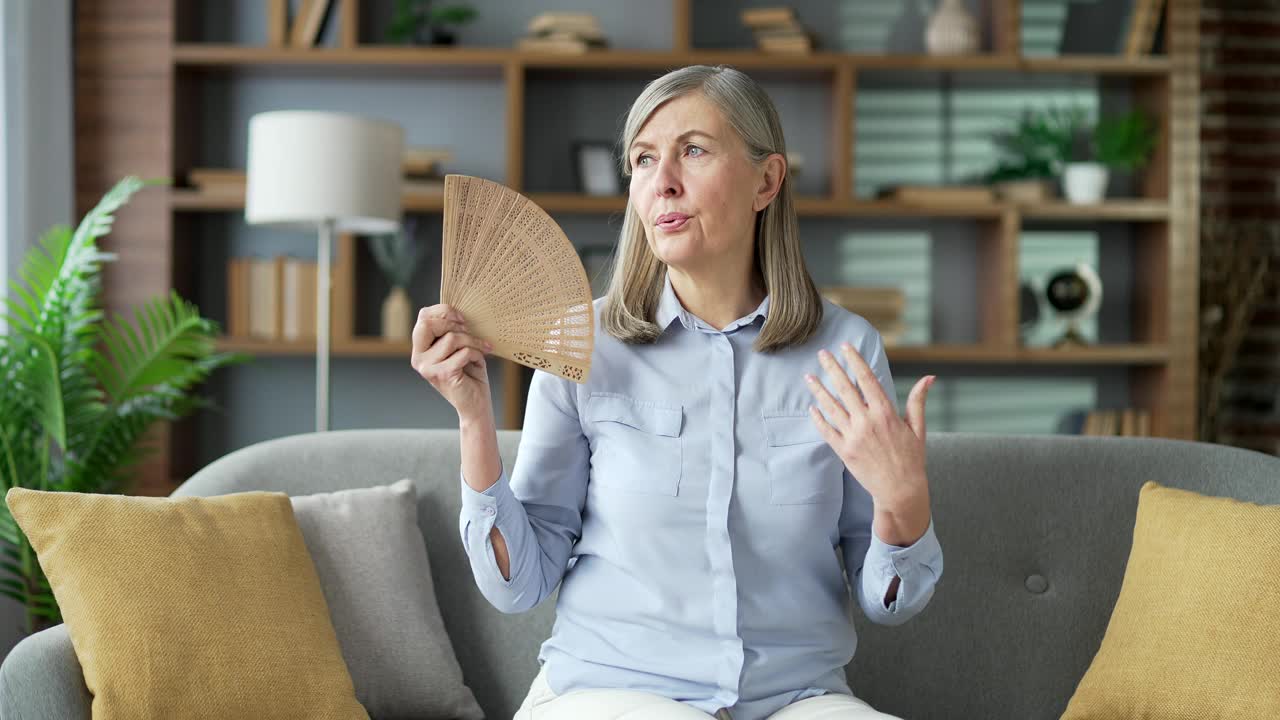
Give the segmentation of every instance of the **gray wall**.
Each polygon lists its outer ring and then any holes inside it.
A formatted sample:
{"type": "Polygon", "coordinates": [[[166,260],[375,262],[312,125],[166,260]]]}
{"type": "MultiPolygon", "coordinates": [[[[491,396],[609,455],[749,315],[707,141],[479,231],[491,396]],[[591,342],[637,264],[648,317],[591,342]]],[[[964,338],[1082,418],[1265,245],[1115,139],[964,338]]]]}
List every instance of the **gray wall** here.
{"type": "MultiPolygon", "coordinates": [[[[71,80],[71,23],[70,0],[0,0],[0,114],[3,137],[0,149],[0,216],[3,220],[3,251],[0,255],[0,278],[16,278],[24,251],[52,224],[73,222],[73,205],[71,80]]],[[[0,653],[5,654],[25,635],[25,618],[19,603],[0,595],[0,653]]],[[[8,283],[4,282],[0,297],[7,293],[8,283]]]]}
{"type": "MultiPolygon", "coordinates": [[[[445,170],[505,180],[504,84],[498,71],[402,71],[374,68],[317,72],[300,70],[202,72],[195,100],[202,122],[184,142],[197,143],[196,165],[243,167],[246,122],[256,112],[287,108],[344,110],[384,117],[404,125],[409,144],[450,146],[456,158],[445,170]]],[[[1025,104],[1075,102],[1094,112],[1128,105],[1124,82],[1100,84],[1089,76],[987,76],[876,72],[859,77],[857,194],[869,196],[883,183],[960,180],[993,162],[990,132],[1025,104]]],[[[908,288],[914,343],[978,342],[976,244],[981,227],[971,220],[802,219],[809,265],[819,283],[860,283],[867,277],[887,277],[908,288]]],[[[1088,407],[1122,405],[1127,397],[1126,368],[1018,369],[976,366],[916,367],[895,367],[900,396],[924,373],[941,376],[930,406],[940,429],[1068,431],[1088,407]]],[[[572,144],[580,139],[615,143],[630,102],[656,73],[532,71],[526,88],[525,187],[530,192],[573,192],[572,144]]],[[[271,358],[219,373],[207,388],[222,408],[199,418],[201,464],[253,441],[311,429],[313,360],[305,358],[271,358]]],[[[408,367],[407,358],[340,359],[333,363],[333,427],[440,427],[457,423],[453,410],[408,367]]],[[[1034,222],[1025,229],[1036,250],[1027,257],[1023,275],[1033,281],[1056,263],[1085,259],[1098,263],[1106,285],[1103,314],[1085,333],[1109,342],[1129,341],[1131,228],[1123,224],[1034,222]]],[[[791,4],[826,47],[859,52],[918,52],[930,3],[883,0],[835,3],[807,0],[791,4]]],[[[190,222],[192,241],[200,243],[196,297],[209,316],[225,319],[225,261],[235,255],[314,257],[314,237],[249,228],[237,213],[205,213],[190,222]]],[[[778,104],[790,148],[806,159],[796,187],[805,196],[830,192],[828,83],[815,75],[763,72],[755,74],[778,104]]],[[[1029,55],[1081,51],[1081,32],[1094,44],[1117,43],[1128,4],[1061,0],[1027,0],[1024,39],[1029,55]]],[[[594,12],[616,48],[659,49],[670,46],[668,4],[583,1],[553,7],[594,12]]],[[[481,17],[459,34],[463,44],[509,48],[530,18],[553,6],[544,2],[474,2],[481,17]]],[[[259,4],[240,0],[226,9],[208,10],[194,41],[261,43],[266,39],[259,4]]],[[[694,41],[698,47],[739,47],[751,41],[737,19],[740,9],[760,3],[694,3],[694,41]]],[[[430,249],[410,291],[417,307],[438,302],[440,216],[425,215],[417,234],[430,249]]],[[[376,334],[378,306],[388,287],[363,250],[358,255],[357,332],[376,334]]],[[[617,237],[618,216],[556,216],[575,245],[610,247],[617,237]]],[[[389,16],[390,2],[367,2],[362,19],[362,42],[376,41],[389,16]]],[[[1047,341],[1057,329],[1043,326],[1032,334],[1037,342],[1047,341]]],[[[331,22],[321,43],[335,43],[337,30],[331,22]]],[[[503,391],[494,377],[495,406],[503,391]]]]}

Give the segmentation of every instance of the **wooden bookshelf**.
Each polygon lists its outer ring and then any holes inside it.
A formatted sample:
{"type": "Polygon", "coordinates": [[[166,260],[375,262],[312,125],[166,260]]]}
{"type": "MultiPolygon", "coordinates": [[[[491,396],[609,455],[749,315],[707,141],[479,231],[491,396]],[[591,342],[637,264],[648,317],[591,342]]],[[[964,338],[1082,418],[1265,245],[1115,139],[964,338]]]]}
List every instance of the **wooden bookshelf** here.
{"type": "Polygon", "coordinates": [[[1076,56],[1052,58],[1027,58],[1004,54],[979,54],[967,56],[890,55],[820,52],[804,55],[771,54],[754,50],[676,51],[599,50],[577,55],[495,48],[422,48],[400,47],[314,48],[307,49],[237,46],[190,42],[173,47],[173,60],[176,67],[230,68],[299,65],[420,69],[427,66],[503,68],[512,63],[528,68],[600,70],[660,70],[695,64],[726,64],[745,69],[832,72],[843,66],[859,69],[948,71],[959,72],[985,71],[1094,74],[1132,76],[1159,76],[1169,74],[1172,65],[1166,57],[1127,58],[1112,56],[1076,56]]]}
{"type": "MultiPolygon", "coordinates": [[[[893,201],[874,201],[817,197],[800,197],[795,200],[799,216],[862,217],[925,217],[998,218],[1010,211],[1026,218],[1087,221],[1167,221],[1170,217],[1168,203],[1157,200],[1116,200],[1093,205],[1074,205],[1063,202],[1050,202],[1039,204],[986,203],[978,204],[916,204],[893,201]]],[[[626,206],[626,196],[593,196],[568,193],[529,193],[530,199],[548,212],[572,214],[591,214],[623,212],[626,206]]],[[[244,196],[179,188],[169,191],[172,210],[180,212],[238,211],[244,208],[244,196]]],[[[435,195],[406,195],[403,202],[406,211],[433,212],[442,210],[443,197],[435,195]]]]}
{"type": "MultiPolygon", "coordinates": [[[[1109,56],[1022,57],[1019,0],[991,1],[991,52],[963,57],[817,52],[810,55],[773,55],[753,50],[696,49],[691,0],[674,0],[671,51],[612,49],[577,55],[542,54],[501,47],[399,47],[360,44],[354,0],[345,0],[338,47],[297,49],[191,42],[192,3],[176,0],[85,0],[76,4],[76,112],[78,212],[84,212],[116,178],[130,172],[183,178],[200,140],[190,100],[202,79],[220,74],[262,73],[316,77],[438,73],[495,79],[505,86],[505,185],[526,193],[524,161],[526,87],[529,79],[554,70],[567,78],[614,73],[648,75],[688,64],[727,64],[770,77],[794,76],[826,86],[831,100],[829,194],[797,198],[797,212],[804,217],[857,218],[947,218],[974,223],[978,231],[978,336],[974,344],[890,348],[890,362],[918,365],[974,364],[1007,367],[1012,376],[1023,366],[1077,368],[1112,366],[1128,369],[1131,390],[1127,405],[1150,410],[1154,435],[1192,439],[1195,430],[1198,305],[1198,0],[1171,0],[1166,5],[1165,54],[1135,58],[1109,56]],[[1134,102],[1160,120],[1161,137],[1154,160],[1135,180],[1137,197],[1081,207],[1058,201],[1026,205],[998,202],[958,205],[904,203],[854,197],[854,106],[868,74],[885,71],[973,74],[1077,74],[1129,89],[1134,102]],[[1028,223],[1121,223],[1133,226],[1132,342],[1061,351],[1017,345],[1018,237],[1028,223]],[[139,127],[152,128],[153,135],[140,141],[139,127]]],[[[194,252],[181,229],[198,213],[243,211],[243,196],[205,194],[178,186],[156,200],[134,202],[121,213],[114,235],[126,236],[126,262],[107,276],[107,310],[125,311],[141,299],[179,289],[196,273],[194,252]]],[[[192,470],[192,432],[165,430],[151,473],[167,482],[192,470]]],[[[528,192],[549,213],[612,214],[624,211],[626,198],[528,192]]],[[[408,358],[408,345],[347,334],[333,336],[334,356],[408,358]]],[[[513,363],[502,363],[505,394],[498,418],[503,427],[520,427],[528,371],[513,363]]],[[[266,357],[312,354],[312,344],[222,338],[218,347],[266,357]]],[[[335,311],[350,319],[354,280],[349,271],[335,282],[335,311]]],[[[407,212],[440,212],[441,197],[405,197],[407,212]]]]}
{"type": "MultiPolygon", "coordinates": [[[[980,344],[957,345],[890,346],[886,351],[891,363],[955,363],[1003,365],[1026,363],[1069,366],[1080,365],[1156,366],[1166,364],[1169,358],[1168,348],[1160,345],[1101,345],[1075,349],[1025,348],[1003,349],[980,344]]],[[[312,356],[315,351],[315,342],[291,342],[243,338],[223,337],[217,341],[219,351],[240,352],[265,356],[312,356]]],[[[409,358],[410,348],[409,342],[389,341],[374,337],[353,337],[331,344],[331,355],[335,357],[376,357],[409,358]]]]}

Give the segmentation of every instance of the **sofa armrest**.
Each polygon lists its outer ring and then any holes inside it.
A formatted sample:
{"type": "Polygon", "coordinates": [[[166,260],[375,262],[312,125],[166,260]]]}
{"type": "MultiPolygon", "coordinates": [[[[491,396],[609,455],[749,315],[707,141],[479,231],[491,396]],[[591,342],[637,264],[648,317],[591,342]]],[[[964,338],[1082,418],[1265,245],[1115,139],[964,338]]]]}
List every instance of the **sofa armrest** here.
{"type": "Polygon", "coordinates": [[[82,670],[65,625],[58,625],[26,637],[15,646],[0,666],[0,718],[7,720],[46,720],[54,718],[72,720],[90,720],[92,697],[85,683],[82,670]]]}

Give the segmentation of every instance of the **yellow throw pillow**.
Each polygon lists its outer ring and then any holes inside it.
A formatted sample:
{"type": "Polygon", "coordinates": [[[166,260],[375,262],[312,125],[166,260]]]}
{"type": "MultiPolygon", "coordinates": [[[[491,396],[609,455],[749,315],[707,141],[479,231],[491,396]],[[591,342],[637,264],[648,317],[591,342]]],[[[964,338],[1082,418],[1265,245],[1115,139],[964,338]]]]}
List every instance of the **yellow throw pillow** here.
{"type": "Polygon", "coordinates": [[[1132,718],[1266,720],[1280,719],[1280,507],[1207,496],[1147,481],[1140,490],[1132,548],[1121,590],[1100,648],[1072,698],[1061,720],[1100,720],[1132,718]]]}
{"type": "Polygon", "coordinates": [[[284,493],[250,492],[215,497],[157,498],[12,489],[5,495],[10,511],[30,540],[57,599],[92,697],[94,720],[150,718],[218,719],[247,718],[369,720],[356,698],[314,566],[294,516],[290,500],[284,493]]]}

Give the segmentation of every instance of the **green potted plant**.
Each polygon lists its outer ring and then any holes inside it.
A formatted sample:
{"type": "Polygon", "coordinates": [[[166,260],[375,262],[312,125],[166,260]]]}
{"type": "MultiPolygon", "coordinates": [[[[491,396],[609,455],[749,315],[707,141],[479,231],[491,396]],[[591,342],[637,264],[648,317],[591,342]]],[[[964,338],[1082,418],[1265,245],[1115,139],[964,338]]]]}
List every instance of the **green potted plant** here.
{"type": "Polygon", "coordinates": [[[1072,203],[1098,203],[1105,197],[1110,171],[1132,172],[1146,163],[1156,143],[1156,134],[1153,124],[1142,111],[1134,110],[1121,114],[1104,117],[1091,127],[1086,125],[1083,129],[1087,138],[1086,160],[1067,162],[1064,172],[1063,183],[1065,194],[1072,203]]]}
{"type": "Polygon", "coordinates": [[[431,0],[396,0],[393,16],[387,32],[387,40],[397,43],[410,43],[424,45],[453,45],[457,41],[453,27],[464,25],[476,18],[476,11],[469,4],[457,3],[433,8],[431,0]]]}
{"type": "Polygon", "coordinates": [[[415,319],[408,292],[410,282],[422,258],[421,246],[416,240],[416,229],[419,221],[407,216],[400,232],[366,237],[368,245],[376,263],[391,285],[391,289],[382,306],[382,338],[389,340],[408,340],[415,319]]]}
{"type": "Polygon", "coordinates": [[[1039,202],[1051,195],[1053,183],[1061,174],[1086,116],[1083,110],[1077,107],[1053,108],[1044,109],[1023,109],[1011,129],[998,132],[993,139],[1002,156],[994,167],[986,173],[985,181],[994,186],[997,193],[1005,199],[1026,202],[1039,202]]]}
{"type": "MultiPolygon", "coordinates": [[[[138,442],[156,420],[175,420],[206,404],[191,392],[216,369],[245,357],[214,352],[217,324],[200,316],[196,307],[174,294],[154,299],[136,310],[132,323],[118,314],[108,320],[99,308],[101,264],[116,257],[99,249],[95,241],[109,232],[115,211],[143,186],[168,183],[127,177],[110,190],[73,231],[67,226],[54,226],[28,253],[2,315],[8,327],[0,339],[0,475],[4,493],[16,486],[49,491],[112,493],[127,491],[130,469],[149,450],[138,442]]],[[[7,577],[0,579],[0,591],[24,605],[29,633],[62,621],[58,605],[28,541],[5,506],[0,507],[0,548],[7,577]]]]}

